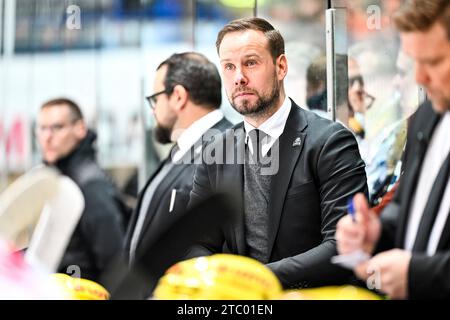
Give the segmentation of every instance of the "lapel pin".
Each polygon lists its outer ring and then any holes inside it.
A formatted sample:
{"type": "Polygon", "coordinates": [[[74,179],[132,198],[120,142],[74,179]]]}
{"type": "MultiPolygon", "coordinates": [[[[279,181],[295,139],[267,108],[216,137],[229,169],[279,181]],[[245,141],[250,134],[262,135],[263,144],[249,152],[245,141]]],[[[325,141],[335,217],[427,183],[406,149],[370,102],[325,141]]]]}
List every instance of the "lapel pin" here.
{"type": "Polygon", "coordinates": [[[301,138],[299,137],[297,137],[294,141],[292,145],[293,147],[298,146],[302,145],[301,144],[301,138]]]}

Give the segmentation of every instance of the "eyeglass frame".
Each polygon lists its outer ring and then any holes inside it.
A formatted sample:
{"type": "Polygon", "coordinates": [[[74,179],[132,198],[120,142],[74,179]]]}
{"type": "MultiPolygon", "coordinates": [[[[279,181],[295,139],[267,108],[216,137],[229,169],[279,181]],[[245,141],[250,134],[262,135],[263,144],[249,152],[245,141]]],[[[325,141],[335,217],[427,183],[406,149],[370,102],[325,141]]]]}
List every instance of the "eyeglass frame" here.
{"type": "MultiPolygon", "coordinates": [[[[371,95],[366,91],[363,89],[361,93],[362,94],[366,104],[365,106],[367,110],[370,109],[376,99],[373,95],[371,95]],[[368,102],[366,102],[367,98],[368,100],[368,102]]],[[[349,83],[349,88],[352,87],[355,82],[358,82],[362,88],[365,84],[362,75],[357,75],[352,77],[351,77],[348,79],[349,83]]]]}
{"type": "Polygon", "coordinates": [[[77,122],[81,120],[82,119],[75,119],[73,120],[72,120],[68,123],[58,123],[50,125],[44,126],[36,126],[34,132],[36,136],[40,136],[47,131],[48,131],[53,135],[57,134],[67,127],[75,125],[77,122]]]}
{"type": "Polygon", "coordinates": [[[151,109],[154,110],[157,100],[156,102],[156,97],[162,94],[167,94],[170,92],[166,89],[165,89],[161,91],[160,91],[149,96],[147,96],[145,97],[149,104],[151,109]]]}
{"type": "Polygon", "coordinates": [[[376,99],[373,95],[370,94],[365,91],[364,92],[364,96],[366,104],[366,108],[367,110],[371,108],[374,103],[376,99]],[[367,100],[369,101],[366,101],[367,100]]]}
{"type": "Polygon", "coordinates": [[[357,82],[362,86],[364,87],[365,84],[364,79],[362,76],[362,75],[359,74],[348,78],[349,87],[352,87],[355,82],[357,82]]]}

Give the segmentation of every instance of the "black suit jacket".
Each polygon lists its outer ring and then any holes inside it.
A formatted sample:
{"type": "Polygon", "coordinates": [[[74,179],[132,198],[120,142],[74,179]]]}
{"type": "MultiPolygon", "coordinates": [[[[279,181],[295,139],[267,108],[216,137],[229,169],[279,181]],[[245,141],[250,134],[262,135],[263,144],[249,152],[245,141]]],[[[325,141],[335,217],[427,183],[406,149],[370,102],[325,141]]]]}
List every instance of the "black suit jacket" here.
{"type": "MultiPolygon", "coordinates": [[[[441,116],[432,110],[432,103],[428,101],[421,105],[412,117],[408,131],[401,181],[392,202],[388,205],[382,213],[382,234],[375,252],[379,252],[394,248],[404,248],[404,244],[409,214],[425,154],[435,128],[441,116]]],[[[413,253],[410,263],[408,276],[409,298],[416,299],[450,298],[450,221],[448,217],[434,256],[429,257],[424,253],[413,253]]]]}
{"type": "MultiPolygon", "coordinates": [[[[136,263],[146,253],[146,249],[161,237],[179,217],[185,213],[189,199],[189,194],[192,188],[195,165],[202,154],[195,154],[194,148],[202,143],[202,140],[207,141],[206,134],[212,134],[208,131],[194,146],[182,161],[182,164],[175,164],[173,168],[167,175],[156,189],[148,210],[136,249],[135,257],[136,263]],[[171,193],[175,188],[176,194],[173,210],[169,213],[169,208],[171,197],[171,193]]],[[[137,205],[132,215],[125,239],[125,255],[128,257],[130,249],[131,240],[142,204],[143,196],[149,185],[168,159],[166,159],[155,172],[148,181],[138,197],[137,205]]],[[[221,132],[233,125],[225,118],[213,126],[214,132],[221,132]]],[[[166,270],[161,270],[161,274],[165,271],[166,270]]]]}
{"type": "MultiPolygon", "coordinates": [[[[360,156],[355,138],[350,132],[340,124],[332,122],[300,108],[292,100],[292,107],[283,132],[279,139],[279,170],[273,177],[271,183],[271,197],[269,201],[269,266],[285,287],[306,287],[340,283],[348,280],[350,273],[330,263],[330,258],[336,254],[335,240],[334,236],[336,223],[346,212],[347,200],[358,192],[367,192],[365,166],[360,156]]],[[[243,164],[228,164],[225,159],[231,154],[235,156],[245,148],[245,134],[242,122],[216,139],[210,146],[224,158],[224,164],[204,164],[197,167],[190,205],[195,204],[211,194],[216,192],[229,194],[235,200],[236,210],[241,214],[213,238],[204,239],[202,244],[191,249],[190,256],[199,256],[222,252],[246,255],[243,206],[243,164]],[[224,154],[219,153],[222,145],[224,154]],[[234,140],[234,145],[228,142],[234,140]]]]}

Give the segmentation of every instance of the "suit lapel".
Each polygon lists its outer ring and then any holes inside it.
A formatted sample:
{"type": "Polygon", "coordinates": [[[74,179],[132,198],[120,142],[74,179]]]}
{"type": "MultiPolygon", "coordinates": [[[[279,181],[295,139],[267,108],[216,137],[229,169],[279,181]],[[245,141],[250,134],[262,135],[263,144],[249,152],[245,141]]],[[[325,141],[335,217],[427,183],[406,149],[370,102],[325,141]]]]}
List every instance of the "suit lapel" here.
{"type": "Polygon", "coordinates": [[[276,190],[276,192],[272,192],[269,202],[269,206],[268,210],[269,218],[268,253],[270,258],[277,233],[288,187],[295,167],[304,145],[306,136],[305,128],[307,127],[307,123],[305,119],[301,114],[301,109],[293,102],[292,107],[283,132],[279,139],[279,156],[275,155],[274,160],[279,160],[279,168],[278,173],[273,176],[271,182],[271,190],[276,190]]]}
{"type": "MultiPolygon", "coordinates": [[[[199,145],[196,143],[184,154],[182,158],[178,164],[173,164],[173,166],[161,182],[157,187],[151,200],[143,226],[142,231],[139,237],[138,244],[143,238],[147,233],[151,234],[151,238],[153,238],[159,233],[154,230],[150,230],[151,221],[154,219],[155,215],[163,213],[169,213],[168,209],[160,208],[161,205],[166,205],[166,203],[162,202],[166,194],[171,192],[170,188],[174,186],[174,182],[178,177],[182,175],[183,171],[187,169],[193,162],[193,155],[195,158],[196,152],[195,154],[194,148],[199,145]]],[[[170,150],[169,156],[170,157],[174,150],[170,150]]],[[[169,157],[167,161],[171,161],[169,157]]]]}
{"type": "Polygon", "coordinates": [[[410,137],[411,141],[411,147],[416,149],[408,155],[413,158],[408,160],[412,163],[406,168],[405,166],[405,175],[401,178],[403,186],[402,202],[407,205],[402,206],[399,218],[399,231],[397,234],[396,242],[397,246],[402,247],[404,246],[404,242],[407,224],[413,198],[417,185],[420,174],[423,161],[431,138],[434,130],[440,118],[440,116],[433,111],[430,102],[428,102],[429,114],[425,116],[421,113],[417,120],[420,121],[417,125],[419,129],[415,136],[410,137]]]}
{"type": "Polygon", "coordinates": [[[450,213],[449,211],[446,222],[441,235],[436,251],[440,251],[446,249],[448,249],[448,245],[450,240],[450,213]]]}
{"type": "Polygon", "coordinates": [[[141,191],[138,196],[138,200],[127,229],[126,240],[126,247],[129,247],[132,236],[138,219],[139,213],[140,208],[141,208],[144,195],[147,189],[151,182],[154,178],[157,175],[164,165],[167,159],[165,160],[160,162],[160,163],[158,167],[147,181],[146,184],[141,191]]]}
{"type": "Polygon", "coordinates": [[[179,165],[174,165],[171,170],[162,181],[156,189],[151,201],[146,215],[141,234],[140,233],[138,244],[144,236],[148,233],[155,235],[154,230],[150,230],[151,221],[152,221],[156,214],[163,213],[168,213],[168,206],[166,211],[163,207],[162,211],[159,206],[167,204],[162,201],[165,195],[171,192],[170,187],[172,187],[175,179],[181,175],[182,171],[186,169],[188,165],[181,164],[179,165]]]}
{"type": "Polygon", "coordinates": [[[406,199],[402,199],[407,205],[402,207],[401,212],[399,216],[399,231],[397,234],[397,245],[403,248],[404,242],[403,244],[406,230],[406,225],[408,221],[408,217],[410,209],[411,201],[417,182],[423,157],[421,154],[416,151],[417,157],[415,157],[411,160],[412,164],[409,166],[408,170],[410,170],[411,174],[405,176],[400,183],[404,184],[405,191],[404,189],[402,196],[406,199]]]}
{"type": "MultiPolygon", "coordinates": [[[[149,206],[142,230],[142,231],[139,237],[138,243],[143,239],[146,234],[151,234],[150,238],[154,239],[158,234],[157,230],[150,230],[151,222],[154,219],[155,215],[161,212],[168,213],[168,210],[160,209],[159,207],[166,204],[160,202],[168,192],[171,192],[170,187],[173,187],[175,179],[182,175],[184,171],[192,165],[199,162],[202,154],[201,149],[196,151],[195,149],[203,143],[203,135],[191,148],[190,150],[185,153],[180,161],[181,164],[175,164],[171,170],[155,190],[155,193],[149,206]]],[[[145,191],[150,183],[166,162],[164,161],[160,166],[156,172],[148,182],[141,195],[138,203],[137,208],[141,207],[143,195],[145,191]]],[[[219,129],[224,128],[229,125],[232,125],[224,118],[210,128],[212,129],[219,129]]],[[[169,157],[173,151],[173,147],[169,153],[169,157]]],[[[137,216],[134,220],[134,225],[136,224],[137,216]]],[[[165,161],[169,161],[168,157],[165,161]]]]}

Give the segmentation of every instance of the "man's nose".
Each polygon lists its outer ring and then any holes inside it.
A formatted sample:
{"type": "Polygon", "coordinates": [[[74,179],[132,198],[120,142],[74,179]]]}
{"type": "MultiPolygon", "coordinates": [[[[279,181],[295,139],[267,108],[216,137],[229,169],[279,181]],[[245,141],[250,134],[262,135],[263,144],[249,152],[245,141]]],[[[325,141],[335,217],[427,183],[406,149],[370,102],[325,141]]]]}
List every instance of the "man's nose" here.
{"type": "Polygon", "coordinates": [[[428,84],[429,80],[430,80],[427,72],[425,68],[419,64],[417,63],[416,62],[415,69],[415,79],[417,83],[421,85],[425,85],[428,84]]]}
{"type": "Polygon", "coordinates": [[[52,131],[48,128],[44,128],[40,129],[39,135],[42,140],[47,141],[52,137],[52,131]]]}
{"type": "Polygon", "coordinates": [[[238,86],[246,85],[248,84],[248,80],[244,73],[243,74],[242,70],[238,69],[236,73],[235,81],[235,85],[238,86]]]}

